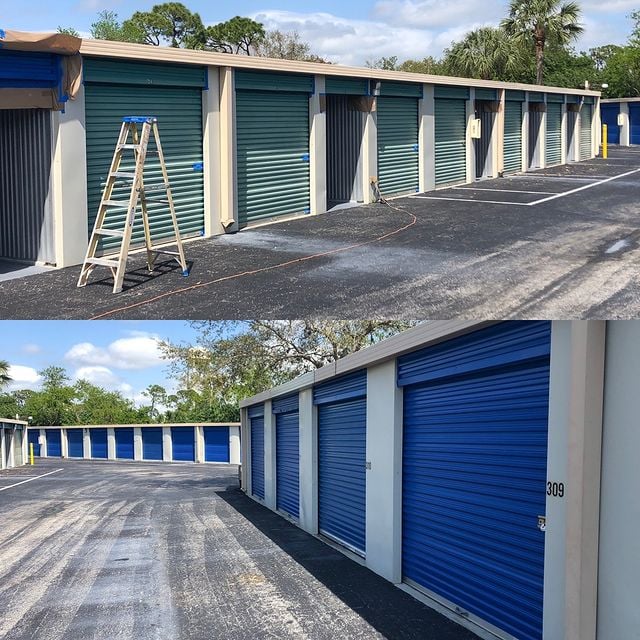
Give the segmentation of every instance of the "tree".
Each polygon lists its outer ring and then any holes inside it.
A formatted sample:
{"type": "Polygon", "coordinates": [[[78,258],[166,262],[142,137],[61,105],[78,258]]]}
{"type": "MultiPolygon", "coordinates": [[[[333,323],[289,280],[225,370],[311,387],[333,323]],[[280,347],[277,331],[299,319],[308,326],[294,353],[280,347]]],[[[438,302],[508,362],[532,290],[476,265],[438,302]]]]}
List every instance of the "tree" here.
{"type": "Polygon", "coordinates": [[[629,44],[633,46],[640,47],[640,8],[631,13],[629,17],[632,21],[634,26],[633,25],[632,33],[629,40],[629,44]]]}
{"type": "Polygon", "coordinates": [[[159,411],[158,406],[167,404],[167,393],[165,388],[157,384],[153,384],[148,386],[146,390],[142,392],[144,396],[149,398],[151,400],[151,404],[148,408],[151,421],[161,422],[162,413],[159,411]]]}
{"type": "Polygon", "coordinates": [[[508,17],[502,21],[501,25],[508,35],[522,42],[532,42],[535,50],[536,68],[536,83],[542,85],[544,81],[545,49],[549,41],[565,45],[575,40],[585,30],[579,23],[581,12],[579,5],[571,0],[564,2],[560,0],[511,0],[508,17]]]}
{"type": "Polygon", "coordinates": [[[266,31],[264,36],[256,46],[256,55],[269,58],[305,61],[310,62],[327,62],[320,57],[312,53],[310,44],[301,40],[297,31],[288,32],[284,32],[277,30],[266,31]]]}
{"type": "Polygon", "coordinates": [[[366,66],[370,68],[377,69],[393,71],[397,70],[398,64],[398,56],[391,56],[389,57],[382,57],[378,59],[373,61],[369,60],[365,62],[366,66]]]}
{"type": "Polygon", "coordinates": [[[108,10],[104,10],[99,12],[97,21],[93,22],[90,28],[91,37],[96,39],[137,43],[144,43],[144,33],[137,25],[130,21],[126,23],[121,23],[116,12],[108,10]]]}
{"type": "Polygon", "coordinates": [[[204,48],[210,50],[223,53],[253,55],[266,35],[262,24],[249,18],[237,16],[227,21],[207,27],[204,32],[204,48]]]}
{"type": "Polygon", "coordinates": [[[202,43],[205,29],[199,14],[193,13],[184,5],[178,2],[169,2],[161,4],[154,5],[150,12],[135,12],[131,17],[123,23],[122,27],[128,33],[140,33],[144,43],[156,46],[167,43],[172,47],[193,48],[199,48],[202,43]]]}
{"type": "Polygon", "coordinates": [[[61,367],[51,366],[39,372],[43,380],[42,391],[32,394],[25,406],[26,412],[33,417],[33,425],[56,425],[69,424],[73,419],[73,403],[75,395],[74,389],[66,384],[69,380],[65,370],[61,367]]]}
{"type": "Polygon", "coordinates": [[[57,31],[58,33],[75,37],[80,38],[80,34],[79,33],[75,28],[71,27],[66,27],[58,26],[57,31]]]}
{"type": "Polygon", "coordinates": [[[606,66],[601,75],[602,81],[609,84],[609,88],[605,91],[606,97],[614,98],[619,97],[640,97],[640,47],[630,46],[619,48],[607,61],[606,66]]]}
{"type": "Polygon", "coordinates": [[[0,389],[7,386],[12,380],[12,379],[9,373],[9,362],[2,360],[0,360],[0,389]]]}
{"type": "Polygon", "coordinates": [[[444,73],[444,68],[442,62],[429,55],[421,60],[415,60],[409,59],[396,66],[396,70],[405,72],[418,73],[432,75],[439,75],[444,73]]]}

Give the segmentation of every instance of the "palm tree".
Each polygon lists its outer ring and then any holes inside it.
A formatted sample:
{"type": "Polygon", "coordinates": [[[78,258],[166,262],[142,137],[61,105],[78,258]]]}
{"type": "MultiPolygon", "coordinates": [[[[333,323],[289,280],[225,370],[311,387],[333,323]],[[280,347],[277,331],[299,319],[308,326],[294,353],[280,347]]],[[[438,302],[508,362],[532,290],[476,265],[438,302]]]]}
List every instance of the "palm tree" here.
{"type": "Polygon", "coordinates": [[[533,42],[535,48],[536,62],[536,75],[538,84],[543,84],[545,46],[550,39],[562,45],[566,45],[577,38],[584,30],[579,21],[581,14],[580,6],[574,1],[561,2],[563,0],[510,0],[509,17],[503,20],[501,25],[508,35],[523,41],[533,42]]]}
{"type": "Polygon", "coordinates": [[[9,365],[7,361],[0,360],[0,389],[6,386],[12,379],[9,374],[9,365]]]}

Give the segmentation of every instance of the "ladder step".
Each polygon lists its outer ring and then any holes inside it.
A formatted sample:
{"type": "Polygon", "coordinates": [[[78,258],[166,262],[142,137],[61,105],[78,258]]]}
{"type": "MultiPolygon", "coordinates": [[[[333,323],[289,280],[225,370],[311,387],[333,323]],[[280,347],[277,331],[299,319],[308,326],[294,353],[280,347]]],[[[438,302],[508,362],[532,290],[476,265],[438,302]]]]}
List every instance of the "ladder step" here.
{"type": "Polygon", "coordinates": [[[121,149],[140,149],[142,145],[140,144],[136,144],[126,143],[126,144],[119,145],[121,149]]]}
{"type": "Polygon", "coordinates": [[[129,204],[129,200],[105,200],[103,203],[104,206],[111,207],[117,207],[128,208],[129,204]]]}
{"type": "Polygon", "coordinates": [[[114,172],[110,173],[110,177],[126,178],[134,180],[136,176],[135,172],[133,173],[125,172],[121,172],[117,171],[118,172],[114,172]]]}
{"type": "Polygon", "coordinates": [[[96,265],[117,268],[119,265],[119,261],[110,259],[107,258],[94,257],[85,259],[85,264],[92,264],[96,265]]]}
{"type": "Polygon", "coordinates": [[[170,204],[168,200],[167,199],[163,199],[149,198],[145,197],[145,201],[148,203],[169,205],[170,204]]]}
{"type": "Polygon", "coordinates": [[[145,186],[140,190],[143,191],[158,191],[167,190],[169,187],[169,185],[159,184],[157,185],[145,186]]]}
{"type": "Polygon", "coordinates": [[[176,257],[180,257],[180,256],[179,252],[154,249],[153,248],[153,252],[157,254],[167,255],[176,257]]]}
{"type": "Polygon", "coordinates": [[[94,232],[97,235],[108,237],[117,237],[121,238],[124,237],[124,230],[99,229],[95,229],[94,232]]]}

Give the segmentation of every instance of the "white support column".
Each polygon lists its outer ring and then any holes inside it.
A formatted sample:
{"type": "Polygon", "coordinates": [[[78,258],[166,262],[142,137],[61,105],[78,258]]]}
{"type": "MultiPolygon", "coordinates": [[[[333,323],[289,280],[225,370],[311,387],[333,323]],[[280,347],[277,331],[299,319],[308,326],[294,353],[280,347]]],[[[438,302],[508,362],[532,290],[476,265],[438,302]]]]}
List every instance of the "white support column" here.
{"type": "Polygon", "coordinates": [[[606,323],[601,321],[555,321],[552,330],[547,481],[552,488],[550,496],[547,492],[546,511],[546,515],[543,637],[547,640],[596,640],[596,616],[601,456],[605,337],[606,323]]]}
{"type": "Polygon", "coordinates": [[[529,135],[529,120],[530,116],[529,111],[528,92],[525,92],[525,99],[522,103],[522,127],[521,131],[522,149],[522,171],[527,171],[529,167],[529,148],[530,144],[529,135]]]}
{"type": "Polygon", "coordinates": [[[310,207],[312,215],[327,212],[326,147],[326,112],[322,107],[322,102],[325,92],[325,77],[321,75],[315,75],[315,93],[309,98],[310,154],[310,207]]]}
{"type": "Polygon", "coordinates": [[[493,147],[493,176],[496,177],[500,175],[504,172],[504,151],[505,131],[506,89],[498,89],[499,112],[496,115],[494,126],[493,147]]]}
{"type": "Polygon", "coordinates": [[[470,90],[469,100],[466,101],[466,117],[467,121],[466,134],[466,182],[471,183],[476,180],[475,159],[475,144],[474,140],[471,136],[471,125],[475,117],[475,88],[471,86],[470,90]]]}
{"type": "Polygon", "coordinates": [[[194,428],[195,444],[195,463],[205,463],[205,458],[204,427],[200,425],[196,425],[194,428]]]}
{"type": "Polygon", "coordinates": [[[75,100],[70,100],[66,103],[64,112],[54,112],[53,117],[53,130],[52,203],[54,226],[56,264],[60,268],[82,263],[88,244],[88,225],[89,215],[87,201],[87,169],[86,146],[85,103],[84,85],[80,90],[75,100]]]}
{"type": "Polygon", "coordinates": [[[229,440],[230,464],[236,465],[241,464],[241,446],[240,427],[236,426],[231,426],[229,429],[229,440]]]}
{"type": "Polygon", "coordinates": [[[394,583],[401,583],[402,473],[402,391],[396,385],[396,361],[394,360],[367,369],[367,431],[366,454],[367,465],[366,486],[366,564],[373,571],[394,583]]]}
{"type": "Polygon", "coordinates": [[[218,67],[208,67],[207,72],[208,89],[203,92],[203,122],[204,126],[203,139],[204,181],[204,235],[207,237],[224,233],[224,228],[221,223],[220,198],[220,162],[221,158],[220,137],[220,72],[218,67]]]}
{"type": "Polygon", "coordinates": [[[248,416],[248,412],[246,408],[242,408],[240,412],[241,418],[241,424],[240,428],[241,436],[241,489],[248,494],[249,492],[251,478],[250,473],[250,448],[251,444],[250,431],[250,424],[248,416]]]}
{"type": "Polygon", "coordinates": [[[435,189],[435,108],[434,85],[423,84],[423,99],[419,101],[419,188],[420,192],[431,191],[435,189]]]}
{"type": "Polygon", "coordinates": [[[162,429],[163,458],[163,461],[168,462],[172,461],[172,440],[171,427],[163,426],[162,429]]]}
{"type": "Polygon", "coordinates": [[[143,454],[142,431],[142,427],[134,427],[134,460],[139,461],[143,460],[143,454]]]}
{"type": "Polygon", "coordinates": [[[313,404],[313,390],[310,388],[299,391],[299,444],[300,466],[299,470],[300,484],[300,526],[308,532],[314,535],[318,534],[318,498],[317,494],[318,470],[317,443],[317,409],[313,404]]]}
{"type": "Polygon", "coordinates": [[[599,155],[601,143],[602,143],[602,127],[600,111],[600,98],[596,97],[592,106],[593,113],[592,120],[592,134],[591,138],[592,142],[592,156],[594,157],[599,155]]]}
{"type": "Polygon", "coordinates": [[[61,428],[61,458],[69,458],[68,443],[68,436],[67,429],[61,428]]]}
{"type": "Polygon", "coordinates": [[[40,449],[40,457],[47,458],[47,450],[48,446],[45,429],[40,429],[40,435],[39,437],[41,446],[40,449]]]}
{"type": "Polygon", "coordinates": [[[566,96],[561,108],[561,163],[566,164],[568,160],[568,153],[567,142],[568,120],[567,109],[566,96]]]}
{"type": "Polygon", "coordinates": [[[5,459],[6,461],[6,446],[5,429],[0,426],[0,469],[6,469],[5,459]]]}
{"type": "Polygon", "coordinates": [[[276,441],[275,418],[272,412],[272,402],[269,400],[264,403],[264,454],[265,458],[264,465],[265,497],[265,502],[266,506],[272,509],[276,509],[276,441]]]}
{"type": "Polygon", "coordinates": [[[115,431],[113,427],[107,427],[107,459],[112,460],[116,460],[116,450],[115,431]]]}
{"type": "Polygon", "coordinates": [[[230,67],[220,67],[220,113],[219,118],[220,130],[220,221],[226,232],[233,232],[238,230],[238,225],[236,183],[237,168],[236,145],[235,93],[234,82],[234,70],[230,67]]]}
{"type": "Polygon", "coordinates": [[[620,144],[624,146],[630,146],[631,137],[630,136],[630,126],[629,107],[629,103],[620,103],[620,113],[622,116],[622,124],[620,130],[620,144]]]}
{"type": "Polygon", "coordinates": [[[365,114],[365,122],[363,135],[362,150],[363,184],[363,200],[364,204],[371,204],[374,200],[371,188],[371,179],[378,176],[377,147],[377,114],[376,109],[377,105],[374,102],[374,106],[371,112],[365,114]]]}
{"type": "Polygon", "coordinates": [[[544,169],[547,165],[546,156],[546,142],[547,120],[547,96],[545,93],[544,100],[544,110],[542,114],[538,139],[539,143],[539,147],[540,167],[544,169]]]}
{"type": "Polygon", "coordinates": [[[90,431],[87,427],[82,429],[83,437],[83,459],[91,459],[91,446],[90,431]]]}

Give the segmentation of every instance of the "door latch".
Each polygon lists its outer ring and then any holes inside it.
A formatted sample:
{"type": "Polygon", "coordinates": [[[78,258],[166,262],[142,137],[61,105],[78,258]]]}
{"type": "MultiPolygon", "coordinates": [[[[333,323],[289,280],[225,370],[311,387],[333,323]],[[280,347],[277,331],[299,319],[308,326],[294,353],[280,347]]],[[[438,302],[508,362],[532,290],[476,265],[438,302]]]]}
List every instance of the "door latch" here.
{"type": "Polygon", "coordinates": [[[544,532],[546,529],[546,516],[542,515],[538,515],[537,520],[537,526],[539,530],[544,532]]]}

